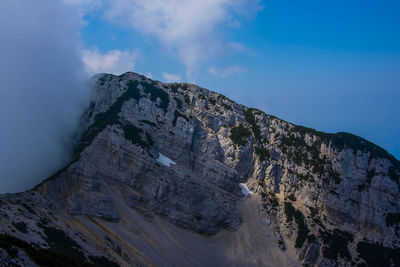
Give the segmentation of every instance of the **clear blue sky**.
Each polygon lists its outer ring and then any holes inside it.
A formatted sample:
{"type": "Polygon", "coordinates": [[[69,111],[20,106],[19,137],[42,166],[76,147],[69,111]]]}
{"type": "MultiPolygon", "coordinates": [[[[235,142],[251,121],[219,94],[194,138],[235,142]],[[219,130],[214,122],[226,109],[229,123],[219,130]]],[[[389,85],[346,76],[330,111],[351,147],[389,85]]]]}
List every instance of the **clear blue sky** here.
{"type": "MultiPolygon", "coordinates": [[[[217,7],[210,5],[210,20],[191,17],[201,25],[215,25],[212,31],[208,32],[194,26],[177,33],[177,37],[168,35],[178,26],[164,26],[163,21],[152,28],[146,24],[142,25],[140,20],[155,20],[144,6],[143,16],[136,19],[135,6],[124,7],[129,13],[113,9],[110,4],[92,9],[86,8],[83,16],[85,23],[80,30],[83,46],[87,49],[95,49],[100,54],[106,54],[111,50],[136,51],[133,70],[144,74],[150,72],[154,79],[166,81],[165,73],[175,74],[183,81],[192,81],[204,87],[224,94],[236,101],[249,106],[256,107],[293,123],[329,132],[346,131],[359,135],[380,145],[400,159],[400,48],[400,1],[342,0],[272,0],[258,2],[258,8],[253,5],[258,1],[248,1],[248,6],[220,6],[225,13],[211,14],[217,7]],[[193,48],[192,38],[206,48],[196,52],[198,57],[193,63],[185,62],[187,47],[193,48]],[[252,9],[245,13],[239,9],[252,9]],[[200,39],[195,34],[202,35],[200,39]]],[[[164,7],[158,7],[168,19],[169,12],[182,12],[182,10],[163,10],[164,7]]],[[[208,16],[207,10],[202,16],[208,16]]],[[[207,9],[207,3],[202,8],[207,9]]],[[[189,17],[188,24],[192,22],[189,17]]]]}

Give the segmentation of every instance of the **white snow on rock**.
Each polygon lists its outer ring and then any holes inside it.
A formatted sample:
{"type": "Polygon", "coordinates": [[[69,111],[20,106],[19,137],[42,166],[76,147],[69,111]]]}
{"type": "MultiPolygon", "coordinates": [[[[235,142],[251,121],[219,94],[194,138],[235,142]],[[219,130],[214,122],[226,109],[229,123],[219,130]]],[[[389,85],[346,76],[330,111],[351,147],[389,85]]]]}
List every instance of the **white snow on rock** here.
{"type": "Polygon", "coordinates": [[[253,194],[253,192],[249,190],[246,184],[247,183],[240,183],[239,185],[241,188],[243,194],[247,196],[250,194],[253,194]]]}
{"type": "Polygon", "coordinates": [[[171,165],[175,165],[177,163],[173,161],[169,158],[165,156],[161,153],[159,153],[159,158],[157,159],[157,163],[158,162],[165,166],[170,167],[171,165]]]}

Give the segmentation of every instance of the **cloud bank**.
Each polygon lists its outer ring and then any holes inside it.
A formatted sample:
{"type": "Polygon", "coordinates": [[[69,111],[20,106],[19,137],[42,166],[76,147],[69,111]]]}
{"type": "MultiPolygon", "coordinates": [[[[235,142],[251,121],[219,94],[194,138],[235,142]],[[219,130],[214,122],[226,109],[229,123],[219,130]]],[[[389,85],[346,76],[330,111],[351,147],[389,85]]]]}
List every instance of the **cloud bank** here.
{"type": "Polygon", "coordinates": [[[256,13],[260,8],[258,0],[145,0],[114,0],[108,3],[106,10],[106,17],[111,20],[125,25],[127,24],[143,34],[154,37],[167,47],[176,53],[182,63],[186,66],[189,78],[198,63],[213,56],[217,53],[232,45],[232,42],[224,44],[222,36],[223,29],[239,27],[239,19],[252,13],[256,13]]]}
{"type": "Polygon", "coordinates": [[[221,78],[225,78],[235,74],[240,73],[244,71],[244,69],[238,65],[234,65],[223,69],[217,69],[216,67],[212,67],[207,71],[211,74],[217,77],[221,78]]]}
{"type": "Polygon", "coordinates": [[[164,72],[162,75],[164,79],[167,83],[177,82],[181,82],[181,80],[182,80],[180,75],[169,73],[164,72]]]}
{"type": "Polygon", "coordinates": [[[96,1],[92,0],[63,0],[70,5],[77,7],[81,13],[85,12],[90,13],[95,6],[97,10],[102,9],[103,15],[107,20],[125,27],[130,27],[146,36],[152,37],[169,50],[186,66],[188,80],[193,80],[193,76],[200,64],[217,55],[236,52],[244,49],[243,45],[227,40],[226,31],[240,27],[240,19],[252,16],[260,10],[260,0],[111,0],[96,1]],[[99,7],[101,2],[103,8],[99,7]]]}
{"type": "Polygon", "coordinates": [[[82,58],[85,65],[85,69],[88,74],[93,75],[99,73],[108,73],[112,74],[119,75],[128,71],[132,71],[135,65],[136,60],[138,55],[135,51],[127,50],[123,51],[119,50],[112,50],[107,52],[103,54],[99,52],[97,48],[91,50],[84,50],[82,54],[82,58]]]}
{"type": "Polygon", "coordinates": [[[84,86],[85,77],[79,44],[79,15],[65,6],[61,1],[47,0],[36,1],[32,0],[2,0],[0,4],[0,119],[1,123],[0,140],[0,193],[21,191],[30,188],[45,178],[61,166],[68,157],[69,150],[65,143],[69,143],[71,135],[76,126],[87,96],[87,91],[84,86]]]}

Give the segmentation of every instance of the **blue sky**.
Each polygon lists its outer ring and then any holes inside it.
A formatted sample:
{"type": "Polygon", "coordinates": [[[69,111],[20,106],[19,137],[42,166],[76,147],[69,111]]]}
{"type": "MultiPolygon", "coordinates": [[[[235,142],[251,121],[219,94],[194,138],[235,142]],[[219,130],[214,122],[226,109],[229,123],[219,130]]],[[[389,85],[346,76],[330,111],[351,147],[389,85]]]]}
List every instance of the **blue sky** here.
{"type": "MultiPolygon", "coordinates": [[[[102,6],[84,14],[85,25],[80,30],[84,47],[98,49],[99,54],[114,50],[136,51],[133,70],[145,74],[150,73],[154,79],[166,81],[165,73],[174,74],[175,80],[189,81],[224,94],[236,101],[249,106],[256,107],[291,122],[329,132],[346,131],[357,134],[382,146],[400,159],[400,104],[400,20],[400,1],[361,1],[275,0],[271,1],[252,2],[247,14],[242,14],[232,7],[227,7],[228,18],[215,22],[214,32],[204,38],[215,51],[196,61],[193,66],[188,67],[179,54],[179,46],[160,40],[159,36],[149,31],[142,31],[123,18],[117,22],[107,15],[107,6],[102,6]],[[221,49],[213,48],[214,43],[225,46],[221,49]],[[231,50],[225,47],[234,44],[231,50]],[[188,68],[192,69],[188,76],[188,68]]],[[[250,4],[241,0],[243,7],[250,4]]]]}

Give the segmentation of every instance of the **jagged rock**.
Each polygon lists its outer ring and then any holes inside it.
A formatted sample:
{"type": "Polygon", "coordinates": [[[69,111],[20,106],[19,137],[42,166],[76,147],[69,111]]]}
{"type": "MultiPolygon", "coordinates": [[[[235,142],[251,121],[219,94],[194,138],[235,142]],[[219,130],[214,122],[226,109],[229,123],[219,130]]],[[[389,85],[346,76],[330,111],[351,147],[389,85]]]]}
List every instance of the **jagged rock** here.
{"type": "MultiPolygon", "coordinates": [[[[83,117],[81,130],[70,163],[34,189],[21,194],[1,196],[0,231],[48,249],[75,247],[76,258],[81,262],[96,263],[101,260],[112,264],[110,260],[122,265],[208,265],[222,262],[239,265],[293,265],[301,263],[308,266],[351,265],[357,263],[372,264],[367,251],[375,246],[395,264],[400,264],[396,254],[400,245],[400,210],[399,191],[400,163],[384,150],[361,138],[347,133],[328,134],[291,124],[257,110],[244,107],[221,95],[190,84],[163,84],[134,73],[127,73],[120,76],[100,74],[93,78],[94,89],[92,102],[83,117]],[[227,230],[239,233],[247,218],[240,215],[238,205],[244,201],[239,184],[247,182],[249,189],[261,195],[264,212],[268,212],[276,248],[280,248],[286,252],[270,250],[281,257],[270,262],[243,257],[234,261],[221,251],[209,256],[210,262],[186,249],[186,257],[176,254],[185,250],[179,243],[210,238],[184,232],[175,226],[205,235],[220,235],[227,230]],[[18,209],[27,210],[26,206],[32,207],[29,217],[24,218],[33,234],[12,232],[9,225],[24,216],[18,209]],[[177,164],[167,165],[157,161],[160,154],[177,164]],[[52,239],[54,233],[63,237],[62,245],[52,239]],[[179,232],[182,237],[177,241],[174,232],[179,232]],[[167,226],[164,221],[171,222],[174,226],[167,226]],[[162,244],[171,244],[171,248],[162,244]]],[[[264,217],[260,222],[265,229],[270,227],[264,217]]],[[[247,250],[238,246],[237,251],[247,250]]]]}

